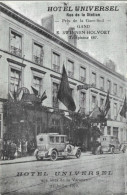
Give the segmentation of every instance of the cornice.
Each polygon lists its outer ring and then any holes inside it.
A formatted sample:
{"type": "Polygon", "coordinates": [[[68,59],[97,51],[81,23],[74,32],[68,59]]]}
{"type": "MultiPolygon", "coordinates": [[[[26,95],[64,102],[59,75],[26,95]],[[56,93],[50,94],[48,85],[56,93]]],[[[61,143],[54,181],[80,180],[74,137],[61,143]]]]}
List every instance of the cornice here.
{"type": "MultiPolygon", "coordinates": [[[[61,77],[56,76],[52,74],[50,74],[51,77],[56,79],[61,80],[61,77]]],[[[68,82],[73,85],[78,85],[76,83],[69,81],[68,82]]]]}
{"type": "Polygon", "coordinates": [[[34,30],[40,34],[45,36],[46,37],[50,39],[56,43],[64,47],[69,50],[75,54],[79,55],[79,56],[95,65],[104,70],[120,78],[125,81],[127,80],[120,74],[109,69],[101,63],[95,59],[79,49],[73,46],[64,40],[53,33],[49,32],[48,30],[41,26],[37,24],[31,20],[14,10],[6,5],[2,3],[0,3],[0,11],[1,11],[9,16],[30,28],[34,30]]]}
{"type": "Polygon", "coordinates": [[[25,67],[26,65],[17,61],[13,60],[14,59],[7,58],[7,61],[13,63],[22,67],[25,67]]]}
{"type": "Polygon", "coordinates": [[[46,72],[33,67],[31,67],[31,70],[44,74],[46,73],[46,72]]]}

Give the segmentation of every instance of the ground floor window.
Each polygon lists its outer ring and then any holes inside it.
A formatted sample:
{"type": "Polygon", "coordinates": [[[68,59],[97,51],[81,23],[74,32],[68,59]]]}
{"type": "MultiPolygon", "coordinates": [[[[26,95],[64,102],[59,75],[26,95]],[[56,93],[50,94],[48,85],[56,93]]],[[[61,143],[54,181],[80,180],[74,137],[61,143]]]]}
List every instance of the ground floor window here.
{"type": "Polygon", "coordinates": [[[107,135],[111,135],[111,127],[109,126],[107,126],[107,135]]]}
{"type": "Polygon", "coordinates": [[[113,127],[113,136],[114,136],[118,138],[118,127],[113,127]]]}

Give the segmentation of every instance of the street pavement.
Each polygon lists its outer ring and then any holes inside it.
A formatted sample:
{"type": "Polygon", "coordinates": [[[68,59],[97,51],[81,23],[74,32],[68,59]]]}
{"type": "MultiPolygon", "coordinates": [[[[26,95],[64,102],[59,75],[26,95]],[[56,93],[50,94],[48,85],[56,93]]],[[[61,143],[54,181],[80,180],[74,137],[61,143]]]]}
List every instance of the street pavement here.
{"type": "Polygon", "coordinates": [[[74,157],[66,159],[59,159],[55,162],[45,159],[42,161],[36,161],[34,157],[25,157],[20,159],[16,159],[11,161],[1,161],[0,172],[0,186],[1,194],[20,195],[66,195],[125,195],[127,192],[127,153],[114,154],[92,155],[89,153],[83,153],[79,159],[74,157]]]}

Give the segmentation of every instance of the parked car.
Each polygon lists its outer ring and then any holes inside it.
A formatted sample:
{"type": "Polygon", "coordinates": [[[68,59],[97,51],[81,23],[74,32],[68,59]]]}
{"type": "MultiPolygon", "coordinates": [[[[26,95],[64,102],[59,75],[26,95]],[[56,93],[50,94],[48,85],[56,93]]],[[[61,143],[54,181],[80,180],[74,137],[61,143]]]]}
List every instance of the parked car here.
{"type": "Polygon", "coordinates": [[[115,153],[115,152],[120,150],[120,144],[118,138],[114,136],[108,135],[104,136],[103,134],[102,136],[100,136],[101,149],[101,153],[106,152],[115,153]]]}
{"type": "Polygon", "coordinates": [[[75,157],[79,158],[81,154],[81,150],[80,147],[74,146],[68,143],[66,135],[61,135],[57,133],[44,133],[37,135],[36,140],[37,138],[37,149],[35,151],[35,155],[37,160],[42,160],[44,158],[49,158],[53,161],[57,160],[58,157],[62,157],[65,158],[69,156],[77,156],[75,157]]]}
{"type": "Polygon", "coordinates": [[[120,147],[120,151],[123,151],[121,152],[126,153],[127,151],[127,142],[122,142],[124,143],[121,143],[120,147]]]}

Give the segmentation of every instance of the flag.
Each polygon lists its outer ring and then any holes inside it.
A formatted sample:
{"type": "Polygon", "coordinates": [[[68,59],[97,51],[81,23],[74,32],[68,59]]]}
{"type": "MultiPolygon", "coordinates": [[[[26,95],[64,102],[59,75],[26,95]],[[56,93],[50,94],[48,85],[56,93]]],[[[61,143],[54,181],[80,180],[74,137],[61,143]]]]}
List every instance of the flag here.
{"type": "Polygon", "coordinates": [[[22,89],[18,95],[17,100],[20,101],[22,99],[23,95],[23,91],[22,89]]]}
{"type": "Polygon", "coordinates": [[[103,113],[104,111],[104,116],[106,116],[110,108],[110,104],[109,95],[109,91],[108,91],[105,104],[104,109],[103,113]]]}
{"type": "Polygon", "coordinates": [[[14,86],[14,92],[13,93],[14,99],[16,102],[17,98],[17,94],[14,86]]]}
{"type": "Polygon", "coordinates": [[[41,102],[45,100],[47,97],[46,92],[45,90],[41,97],[41,102]]]}
{"type": "Polygon", "coordinates": [[[72,97],[71,90],[69,86],[68,78],[67,75],[64,65],[63,66],[63,71],[61,81],[60,86],[57,97],[68,109],[68,110],[75,111],[76,108],[75,103],[72,97]]]}
{"type": "Polygon", "coordinates": [[[126,95],[125,98],[123,106],[120,112],[120,115],[124,117],[125,119],[126,117],[127,108],[126,95]]]}
{"type": "Polygon", "coordinates": [[[33,87],[31,86],[32,89],[35,95],[38,96],[38,90],[37,90],[33,87]]]}
{"type": "Polygon", "coordinates": [[[9,99],[10,97],[13,101],[14,99],[14,97],[11,91],[9,91],[9,99]]]}

